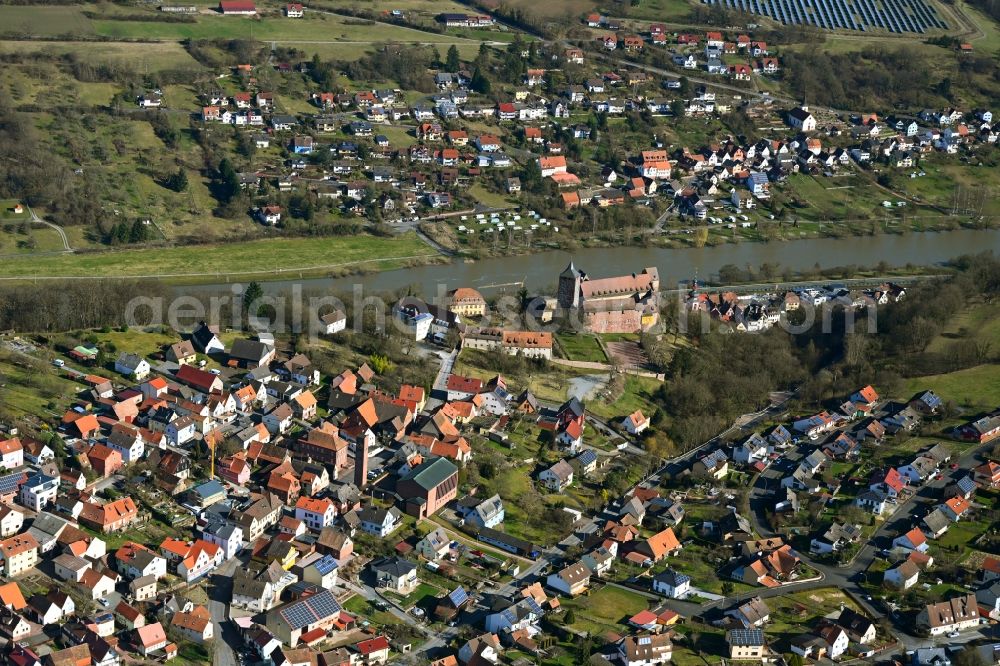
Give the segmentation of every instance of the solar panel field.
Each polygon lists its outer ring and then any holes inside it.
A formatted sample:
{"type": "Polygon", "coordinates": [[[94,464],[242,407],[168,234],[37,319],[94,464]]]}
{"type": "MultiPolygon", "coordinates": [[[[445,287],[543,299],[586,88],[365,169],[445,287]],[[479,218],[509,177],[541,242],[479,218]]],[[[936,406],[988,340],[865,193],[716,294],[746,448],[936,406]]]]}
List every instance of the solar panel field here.
{"type": "Polygon", "coordinates": [[[935,7],[924,0],[704,0],[708,5],[718,1],[728,8],[752,14],[767,16],[786,25],[810,25],[823,29],[838,29],[864,32],[877,31],[923,34],[931,30],[947,30],[947,24],[938,16],[935,7]]]}

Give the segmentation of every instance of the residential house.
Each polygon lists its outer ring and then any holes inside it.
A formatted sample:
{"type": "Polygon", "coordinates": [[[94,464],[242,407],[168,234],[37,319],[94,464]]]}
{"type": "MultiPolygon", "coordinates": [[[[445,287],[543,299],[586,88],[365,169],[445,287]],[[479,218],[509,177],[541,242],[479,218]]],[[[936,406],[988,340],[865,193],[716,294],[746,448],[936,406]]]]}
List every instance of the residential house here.
{"type": "Polygon", "coordinates": [[[917,616],[917,625],[925,630],[932,636],[937,636],[978,626],[980,617],[977,599],[975,593],[969,593],[952,599],[926,605],[917,616]]]}
{"type": "Polygon", "coordinates": [[[562,458],[554,464],[539,474],[539,480],[545,487],[554,492],[561,492],[573,483],[573,467],[562,458]]]}
{"type": "Polygon", "coordinates": [[[557,572],[549,574],[546,580],[547,586],[563,594],[572,597],[581,594],[590,586],[591,570],[582,562],[568,565],[557,572]]]}
{"type": "Polygon", "coordinates": [[[692,592],[691,579],[689,576],[680,573],[668,568],[653,577],[652,587],[654,591],[658,593],[674,599],[684,599],[692,592]]]}
{"type": "Polygon", "coordinates": [[[419,584],[416,565],[408,560],[398,557],[392,557],[373,561],[369,566],[374,575],[377,588],[389,590],[404,597],[414,591],[419,584]]]}

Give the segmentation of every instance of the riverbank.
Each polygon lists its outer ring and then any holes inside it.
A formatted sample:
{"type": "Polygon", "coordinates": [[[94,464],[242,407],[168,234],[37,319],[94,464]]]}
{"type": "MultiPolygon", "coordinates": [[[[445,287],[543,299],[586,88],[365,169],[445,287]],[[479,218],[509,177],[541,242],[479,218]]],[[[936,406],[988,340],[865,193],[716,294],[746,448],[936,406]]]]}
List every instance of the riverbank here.
{"type": "Polygon", "coordinates": [[[267,281],[297,279],[333,278],[440,263],[447,260],[426,245],[414,232],[392,237],[373,236],[282,238],[227,244],[214,244],[53,254],[6,258],[0,266],[0,281],[33,280],[128,278],[135,279],[155,279],[172,284],[213,284],[250,280],[267,281]]]}
{"type": "Polygon", "coordinates": [[[913,215],[904,221],[867,219],[828,221],[800,220],[794,223],[768,220],[764,221],[710,224],[693,221],[691,226],[635,232],[631,238],[610,238],[607,233],[589,234],[564,238],[551,234],[543,240],[534,239],[530,246],[517,238],[504,238],[496,243],[491,235],[485,239],[460,233],[452,227],[457,223],[440,220],[421,224],[420,233],[436,247],[459,260],[482,260],[516,256],[527,256],[554,251],[573,252],[584,249],[638,247],[672,250],[705,248],[728,244],[755,243],[782,243],[802,240],[866,238],[881,236],[904,236],[911,233],[942,233],[951,231],[1000,229],[1000,221],[989,218],[975,220],[947,215],[913,215]]]}
{"type": "MultiPolygon", "coordinates": [[[[362,284],[365,294],[390,293],[405,287],[415,295],[432,298],[458,287],[472,287],[488,295],[503,293],[514,295],[523,286],[534,294],[554,294],[559,274],[571,260],[579,268],[596,277],[612,276],[656,266],[660,276],[661,289],[667,290],[681,287],[697,276],[702,282],[729,283],[724,277],[734,269],[742,271],[749,266],[756,272],[766,264],[774,273],[758,276],[763,283],[788,282],[785,276],[812,275],[838,266],[844,269],[835,275],[826,274],[817,279],[836,282],[846,275],[863,277],[868,274],[884,276],[895,273],[891,267],[901,267],[900,274],[914,274],[914,268],[939,265],[955,257],[1000,247],[1000,230],[959,230],[843,239],[823,238],[774,243],[734,243],[698,248],[671,249],[652,247],[581,248],[571,251],[556,250],[534,254],[452,262],[376,272],[357,278],[280,279],[262,284],[266,293],[277,294],[288,292],[294,284],[331,293],[350,293],[356,285],[362,284]]],[[[203,295],[228,290],[228,282],[178,288],[177,293],[203,295]]],[[[733,282],[748,282],[743,277],[733,282]]]]}

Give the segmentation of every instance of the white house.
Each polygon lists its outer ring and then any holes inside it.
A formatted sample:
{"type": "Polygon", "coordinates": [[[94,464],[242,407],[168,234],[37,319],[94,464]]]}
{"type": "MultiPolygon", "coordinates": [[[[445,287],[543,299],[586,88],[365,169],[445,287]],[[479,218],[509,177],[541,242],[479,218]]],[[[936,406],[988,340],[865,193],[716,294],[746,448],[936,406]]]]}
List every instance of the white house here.
{"type": "Polygon", "coordinates": [[[450,549],[451,540],[442,528],[438,527],[427,534],[416,544],[415,549],[418,553],[426,559],[432,561],[438,560],[444,557],[449,553],[450,549]]]}
{"type": "Polygon", "coordinates": [[[361,530],[369,534],[382,538],[387,536],[400,526],[402,519],[402,514],[397,508],[393,507],[387,510],[368,506],[361,510],[358,514],[361,530]]]}
{"type": "Polygon", "coordinates": [[[24,464],[24,448],[19,438],[15,437],[4,440],[0,440],[0,468],[7,469],[14,469],[20,467],[24,464]]]}
{"type": "Polygon", "coordinates": [[[639,435],[649,427],[649,419],[643,415],[641,411],[637,410],[623,420],[622,425],[629,434],[633,436],[639,435]]]}
{"type": "Polygon", "coordinates": [[[345,330],[347,322],[347,318],[344,312],[338,310],[329,313],[320,317],[321,326],[324,334],[331,335],[339,332],[345,330]]]}
{"type": "Polygon", "coordinates": [[[582,593],[589,587],[591,574],[590,570],[582,561],[569,565],[557,572],[552,573],[547,576],[546,585],[562,594],[573,597],[582,593]]]}
{"type": "Polygon", "coordinates": [[[836,660],[847,651],[850,641],[846,631],[842,627],[835,625],[830,625],[819,631],[820,635],[826,643],[827,647],[827,656],[829,659],[836,660]]]}
{"type": "Polygon", "coordinates": [[[299,498],[295,506],[295,518],[304,522],[312,530],[317,531],[332,525],[337,516],[337,511],[332,501],[328,498],[318,499],[304,496],[299,498]]]}
{"type": "Polygon", "coordinates": [[[884,582],[898,589],[903,590],[908,589],[917,583],[919,578],[919,568],[913,561],[905,560],[896,566],[885,571],[884,576],[884,582]]]}
{"type": "Polygon", "coordinates": [[[119,452],[123,462],[127,464],[141,460],[145,453],[145,442],[142,437],[140,432],[134,428],[125,428],[115,427],[107,441],[107,446],[112,449],[119,452]]]}
{"type": "Polygon", "coordinates": [[[927,551],[929,547],[926,536],[920,529],[915,527],[906,533],[895,538],[892,542],[893,547],[900,547],[909,550],[923,553],[927,551]]]}
{"type": "Polygon", "coordinates": [[[560,492],[565,488],[571,485],[573,481],[573,468],[569,463],[562,459],[560,460],[539,474],[539,481],[543,483],[545,487],[554,492],[560,492]]]}
{"type": "Polygon", "coordinates": [[[234,523],[210,522],[203,530],[201,538],[220,547],[223,551],[223,559],[228,560],[236,556],[242,549],[245,542],[242,528],[234,523]]]}
{"type": "Polygon", "coordinates": [[[816,127],[816,118],[808,111],[808,107],[803,106],[790,110],[787,115],[788,125],[803,132],[815,131],[816,127]]]}
{"type": "Polygon", "coordinates": [[[376,587],[380,589],[387,589],[404,596],[409,594],[415,590],[419,583],[416,565],[409,561],[398,557],[380,559],[371,563],[370,567],[375,575],[376,587]]]}
{"type": "Polygon", "coordinates": [[[115,360],[115,371],[137,381],[141,381],[147,377],[151,370],[150,364],[143,358],[135,353],[124,352],[115,360]]]}
{"type": "Polygon", "coordinates": [[[667,569],[653,577],[653,590],[670,598],[679,599],[685,599],[691,592],[691,578],[684,574],[679,573],[670,569],[667,569]]]}

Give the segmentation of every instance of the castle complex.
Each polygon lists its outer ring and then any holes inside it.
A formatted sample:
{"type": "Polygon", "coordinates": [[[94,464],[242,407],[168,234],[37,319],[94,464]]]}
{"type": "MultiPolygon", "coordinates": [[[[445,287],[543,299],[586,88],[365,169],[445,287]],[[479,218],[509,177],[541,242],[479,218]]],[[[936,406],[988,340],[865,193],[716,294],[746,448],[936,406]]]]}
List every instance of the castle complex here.
{"type": "Polygon", "coordinates": [[[558,298],[559,307],[564,310],[577,312],[586,330],[595,333],[637,333],[649,330],[659,321],[659,277],[656,267],[647,267],[637,274],[596,279],[592,279],[572,263],[559,275],[558,298]]]}

